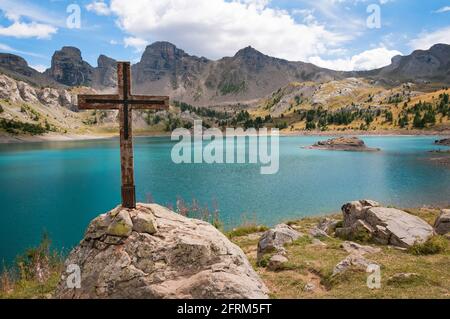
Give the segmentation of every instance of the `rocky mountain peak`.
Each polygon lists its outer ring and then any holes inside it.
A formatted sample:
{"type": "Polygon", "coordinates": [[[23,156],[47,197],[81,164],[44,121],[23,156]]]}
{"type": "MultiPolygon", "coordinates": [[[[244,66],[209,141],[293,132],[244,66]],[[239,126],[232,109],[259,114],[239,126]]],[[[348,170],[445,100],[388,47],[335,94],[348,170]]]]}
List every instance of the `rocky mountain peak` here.
{"type": "Polygon", "coordinates": [[[254,48],[250,46],[248,46],[238,51],[235,56],[236,57],[252,58],[257,57],[262,57],[265,55],[263,54],[254,48]]]}
{"type": "MultiPolygon", "coordinates": [[[[188,54],[171,43],[160,41],[147,46],[140,62],[132,66],[133,86],[138,93],[169,95],[173,98],[197,105],[207,105],[213,103],[246,102],[268,95],[291,82],[313,81],[320,83],[350,77],[359,77],[382,81],[389,85],[396,85],[407,82],[425,83],[429,82],[450,83],[450,45],[442,44],[435,45],[428,50],[418,50],[407,56],[397,56],[392,59],[392,64],[376,70],[359,72],[340,72],[324,69],[307,63],[290,61],[268,56],[249,46],[240,50],[233,56],[213,61],[205,58],[188,54]]],[[[29,67],[24,59],[10,54],[0,54],[0,71],[16,79],[40,86],[49,85],[56,87],[64,86],[88,86],[98,89],[113,89],[117,83],[116,61],[104,55],[98,56],[98,67],[93,67],[84,61],[80,50],[76,47],[66,46],[53,54],[51,67],[43,74],[29,67]]]]}
{"type": "Polygon", "coordinates": [[[398,66],[400,63],[403,57],[404,56],[398,55],[396,56],[394,56],[391,60],[391,64],[394,66],[398,66]]]}
{"type": "Polygon", "coordinates": [[[32,72],[29,67],[28,64],[25,59],[16,55],[4,53],[0,53],[0,67],[9,70],[16,72],[22,75],[28,76],[32,76],[32,72]]]}
{"type": "Polygon", "coordinates": [[[370,75],[387,82],[396,84],[408,82],[434,82],[450,83],[450,45],[444,44],[437,44],[426,50],[417,50],[406,56],[395,56],[392,60],[392,64],[377,70],[366,72],[361,72],[360,75],[370,74],[370,75]]]}
{"type": "Polygon", "coordinates": [[[448,52],[450,51],[450,45],[448,44],[438,43],[440,44],[436,44],[431,47],[430,50],[432,53],[445,51],[448,52]]]}
{"type": "Polygon", "coordinates": [[[105,87],[109,88],[116,87],[117,83],[117,61],[111,58],[104,55],[100,55],[97,61],[98,66],[95,70],[94,74],[95,84],[96,87],[105,87]]]}
{"type": "Polygon", "coordinates": [[[174,45],[168,42],[156,42],[146,47],[142,57],[141,62],[145,64],[154,64],[163,63],[161,66],[164,66],[164,63],[171,64],[172,63],[186,55],[184,51],[179,49],[174,45]]]}
{"type": "Polygon", "coordinates": [[[16,55],[5,53],[0,53],[0,63],[2,64],[9,65],[13,66],[14,65],[23,67],[28,65],[27,61],[21,57],[16,55]]]}
{"type": "Polygon", "coordinates": [[[181,83],[190,83],[187,85],[192,85],[193,81],[202,71],[205,66],[210,60],[189,55],[182,50],[177,48],[174,44],[167,42],[156,42],[146,47],[140,62],[133,66],[133,78],[137,85],[142,84],[142,89],[150,92],[152,88],[147,83],[163,80],[168,80],[168,84],[174,89],[178,88],[181,83]]]}
{"type": "Polygon", "coordinates": [[[84,60],[82,59],[81,50],[75,47],[68,46],[64,46],[61,50],[55,52],[54,57],[64,57],[79,61],[80,61],[84,60]]]}
{"type": "Polygon", "coordinates": [[[439,60],[444,62],[444,64],[449,61],[450,57],[450,45],[446,44],[437,44],[433,46],[432,46],[429,51],[432,55],[438,58],[439,60]]]}
{"type": "Polygon", "coordinates": [[[280,60],[267,56],[250,46],[242,49],[237,52],[233,59],[247,68],[249,71],[259,73],[263,69],[276,62],[280,60]]]}
{"type": "Polygon", "coordinates": [[[117,60],[111,58],[104,55],[100,55],[97,61],[98,63],[98,67],[101,68],[113,66],[116,67],[117,60]]]}
{"type": "Polygon", "coordinates": [[[56,51],[52,58],[51,68],[46,71],[47,75],[58,82],[65,85],[71,86],[88,85],[92,85],[93,67],[83,60],[79,49],[74,47],[64,47],[60,50],[56,51]]]}

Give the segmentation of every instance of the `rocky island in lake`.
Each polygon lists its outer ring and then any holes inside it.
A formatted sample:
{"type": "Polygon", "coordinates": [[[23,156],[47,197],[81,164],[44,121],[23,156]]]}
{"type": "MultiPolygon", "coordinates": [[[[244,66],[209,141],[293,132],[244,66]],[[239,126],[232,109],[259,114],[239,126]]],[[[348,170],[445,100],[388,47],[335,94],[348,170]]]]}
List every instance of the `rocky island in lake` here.
{"type": "Polygon", "coordinates": [[[364,141],[356,137],[339,137],[324,141],[320,141],[313,145],[305,148],[309,149],[326,150],[344,151],[365,152],[377,152],[381,150],[378,148],[368,148],[364,141]]]}
{"type": "Polygon", "coordinates": [[[445,146],[450,146],[450,138],[445,138],[447,139],[436,140],[435,143],[436,145],[445,146]]]}

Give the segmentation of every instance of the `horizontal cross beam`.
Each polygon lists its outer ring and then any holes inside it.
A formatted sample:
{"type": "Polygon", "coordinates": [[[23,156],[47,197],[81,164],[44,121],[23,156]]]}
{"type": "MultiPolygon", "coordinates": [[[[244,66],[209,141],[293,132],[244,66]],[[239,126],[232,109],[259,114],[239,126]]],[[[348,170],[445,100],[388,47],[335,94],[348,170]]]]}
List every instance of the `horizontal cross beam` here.
{"type": "Polygon", "coordinates": [[[115,110],[119,109],[119,106],[126,104],[132,109],[153,110],[167,110],[169,107],[169,98],[162,96],[149,96],[131,95],[127,100],[120,99],[119,95],[78,95],[78,108],[81,110],[94,110],[98,109],[103,110],[115,110]]]}

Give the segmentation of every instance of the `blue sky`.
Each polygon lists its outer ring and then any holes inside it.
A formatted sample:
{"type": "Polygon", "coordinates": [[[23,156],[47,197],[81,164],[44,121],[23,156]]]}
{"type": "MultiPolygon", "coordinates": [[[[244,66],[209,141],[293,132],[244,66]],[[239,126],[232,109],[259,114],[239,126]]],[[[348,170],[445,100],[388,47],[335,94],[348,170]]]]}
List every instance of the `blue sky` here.
{"type": "Polygon", "coordinates": [[[234,55],[237,50],[250,45],[266,54],[291,60],[311,62],[324,67],[343,70],[359,70],[376,68],[388,64],[391,58],[398,54],[409,54],[416,49],[426,49],[436,43],[450,43],[450,1],[443,0],[235,0],[43,0],[0,0],[0,51],[14,53],[24,57],[35,68],[41,70],[49,66],[53,52],[65,45],[76,46],[82,50],[83,58],[94,66],[100,53],[121,60],[138,61],[146,45],[156,41],[170,41],[188,53],[213,59],[234,55]],[[80,10],[78,25],[77,7],[80,10]]]}

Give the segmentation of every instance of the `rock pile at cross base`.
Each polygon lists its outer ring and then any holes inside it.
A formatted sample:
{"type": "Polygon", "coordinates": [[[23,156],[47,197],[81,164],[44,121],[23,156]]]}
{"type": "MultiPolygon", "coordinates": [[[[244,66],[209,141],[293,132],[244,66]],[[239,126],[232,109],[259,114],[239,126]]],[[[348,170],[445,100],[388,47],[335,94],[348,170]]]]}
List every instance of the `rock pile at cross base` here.
{"type": "Polygon", "coordinates": [[[69,289],[67,283],[68,273],[63,273],[55,295],[57,299],[83,299],[88,298],[115,299],[119,298],[136,299],[207,299],[266,299],[268,290],[251,266],[241,249],[229,241],[222,233],[206,222],[186,218],[158,205],[139,204],[136,210],[130,210],[119,207],[104,215],[99,216],[90,225],[83,240],[71,253],[66,262],[66,266],[77,265],[81,268],[81,289],[69,289]]]}

